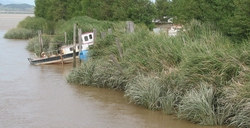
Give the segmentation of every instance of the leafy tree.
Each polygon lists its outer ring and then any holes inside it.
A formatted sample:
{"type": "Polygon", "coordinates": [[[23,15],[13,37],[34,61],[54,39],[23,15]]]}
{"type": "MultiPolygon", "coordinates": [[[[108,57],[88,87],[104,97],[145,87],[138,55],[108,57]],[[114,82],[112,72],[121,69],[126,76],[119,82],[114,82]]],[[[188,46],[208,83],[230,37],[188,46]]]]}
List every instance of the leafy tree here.
{"type": "Polygon", "coordinates": [[[172,3],[171,0],[156,0],[155,4],[156,6],[158,20],[159,18],[161,21],[168,20],[171,16],[170,10],[171,4],[172,3]],[[167,17],[166,19],[164,18],[166,15],[167,17]]]}

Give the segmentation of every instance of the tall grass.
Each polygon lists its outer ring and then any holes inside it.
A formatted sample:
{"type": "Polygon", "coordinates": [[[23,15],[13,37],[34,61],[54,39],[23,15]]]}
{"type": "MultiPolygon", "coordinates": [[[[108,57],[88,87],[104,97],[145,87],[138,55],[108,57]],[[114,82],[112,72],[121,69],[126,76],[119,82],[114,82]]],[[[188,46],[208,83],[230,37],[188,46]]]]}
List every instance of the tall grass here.
{"type": "Polygon", "coordinates": [[[162,94],[161,87],[162,85],[154,78],[142,75],[138,75],[135,79],[127,84],[125,88],[125,96],[128,97],[129,97],[131,103],[132,102],[136,104],[136,105],[140,105],[149,109],[156,110],[161,108],[160,103],[160,97],[162,94]]]}
{"type": "Polygon", "coordinates": [[[6,34],[5,32],[4,38],[11,39],[28,39],[35,36],[36,34],[37,36],[37,32],[34,31],[29,29],[23,28],[15,28],[8,30],[6,34]]]}
{"type": "Polygon", "coordinates": [[[17,28],[10,29],[5,35],[4,37],[10,39],[28,39],[32,38],[36,36],[38,32],[38,30],[41,30],[43,33],[52,34],[54,33],[54,23],[46,20],[42,18],[32,17],[27,17],[17,25],[17,28]]]}
{"type": "MultiPolygon", "coordinates": [[[[75,83],[77,84],[91,86],[108,88],[124,90],[124,88],[127,83],[127,79],[130,79],[127,77],[131,77],[132,76],[121,74],[121,73],[113,63],[112,61],[98,60],[94,60],[90,59],[86,62],[85,62],[80,66],[72,71],[68,76],[67,78],[68,82],[75,83]]],[[[125,71],[124,71],[125,73],[127,72],[125,71]]]]}
{"type": "Polygon", "coordinates": [[[196,90],[195,89],[188,92],[187,93],[182,99],[180,104],[178,107],[178,118],[187,120],[204,125],[216,125],[216,114],[214,113],[214,109],[215,109],[213,105],[214,92],[212,88],[205,84],[201,84],[200,89],[196,90]]]}
{"type": "MultiPolygon", "coordinates": [[[[28,41],[28,46],[27,44],[26,49],[32,52],[34,52],[37,56],[41,56],[39,55],[41,52],[41,45],[40,45],[38,37],[35,37],[33,38],[28,41]]],[[[43,51],[46,52],[52,50],[58,49],[59,48],[55,48],[52,44],[54,43],[52,41],[53,39],[47,36],[48,37],[44,37],[42,38],[43,44],[43,51]]]]}
{"type": "MultiPolygon", "coordinates": [[[[240,120],[235,120],[239,117],[243,115],[243,111],[248,110],[245,104],[237,105],[237,101],[244,99],[249,99],[249,91],[250,76],[249,63],[250,54],[248,54],[250,49],[248,41],[241,45],[234,45],[231,41],[216,30],[216,27],[210,24],[202,24],[194,20],[184,28],[187,30],[174,37],[170,37],[163,33],[159,34],[153,34],[146,28],[142,25],[136,25],[135,33],[126,33],[125,27],[125,23],[114,23],[104,22],[103,24],[99,21],[93,21],[93,24],[99,23],[103,25],[99,30],[104,30],[112,26],[113,34],[108,34],[106,39],[98,38],[93,47],[90,48],[90,56],[93,60],[72,71],[69,82],[75,82],[84,85],[88,85],[100,87],[117,88],[125,90],[125,96],[129,98],[131,102],[153,110],[162,110],[168,114],[177,114],[179,118],[189,120],[204,125],[219,125],[230,124],[241,127],[245,127],[248,122],[247,118],[239,118],[240,120]],[[118,70],[114,63],[110,60],[109,55],[112,54],[119,56],[119,53],[116,42],[116,38],[120,39],[122,51],[122,56],[117,58],[119,64],[122,68],[123,74],[118,70]],[[230,86],[238,82],[237,90],[230,86]],[[245,124],[240,126],[239,121],[245,124]],[[241,111],[236,111],[238,107],[241,111]]],[[[87,26],[86,30],[91,30],[95,25],[87,26]]],[[[244,117],[249,117],[249,113],[246,111],[244,117]]],[[[65,29],[71,29],[73,25],[69,25],[65,29]]]]}

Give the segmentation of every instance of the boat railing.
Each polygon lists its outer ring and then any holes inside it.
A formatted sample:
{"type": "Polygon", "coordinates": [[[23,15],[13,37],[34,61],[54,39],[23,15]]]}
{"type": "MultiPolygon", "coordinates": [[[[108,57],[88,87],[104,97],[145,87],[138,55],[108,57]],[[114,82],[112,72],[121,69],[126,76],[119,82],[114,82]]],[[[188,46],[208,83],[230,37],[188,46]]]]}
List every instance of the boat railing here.
{"type": "Polygon", "coordinates": [[[35,53],[31,54],[30,57],[31,58],[35,59],[38,58],[46,58],[56,56],[60,54],[60,51],[58,50],[51,50],[53,51],[42,52],[40,56],[36,56],[38,55],[35,53]]]}

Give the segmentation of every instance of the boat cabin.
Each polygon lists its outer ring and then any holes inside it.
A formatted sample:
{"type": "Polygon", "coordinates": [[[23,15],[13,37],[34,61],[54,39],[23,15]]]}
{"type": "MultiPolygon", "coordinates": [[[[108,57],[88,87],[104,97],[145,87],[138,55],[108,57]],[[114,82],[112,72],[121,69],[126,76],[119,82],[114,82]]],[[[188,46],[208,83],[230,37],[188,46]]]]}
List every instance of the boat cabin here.
{"type": "MultiPolygon", "coordinates": [[[[89,32],[87,33],[83,33],[82,36],[82,42],[83,40],[82,45],[82,47],[80,48],[79,44],[76,44],[76,48],[75,47],[76,52],[79,52],[80,50],[81,49],[81,51],[86,50],[88,50],[89,46],[94,44],[94,36],[93,32],[89,32]]],[[[75,45],[69,45],[65,46],[62,46],[61,49],[61,53],[64,54],[73,53],[74,47],[75,45]]]]}

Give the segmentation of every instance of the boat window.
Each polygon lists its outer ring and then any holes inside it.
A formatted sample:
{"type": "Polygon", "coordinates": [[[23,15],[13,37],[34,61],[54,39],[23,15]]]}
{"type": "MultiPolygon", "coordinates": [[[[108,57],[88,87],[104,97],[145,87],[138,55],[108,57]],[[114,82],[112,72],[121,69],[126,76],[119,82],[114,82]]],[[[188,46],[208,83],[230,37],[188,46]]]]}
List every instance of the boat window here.
{"type": "Polygon", "coordinates": [[[73,47],[72,48],[71,46],[70,51],[73,51],[73,47]]]}
{"type": "Polygon", "coordinates": [[[88,41],[88,36],[85,36],[84,39],[86,41],[88,41]]]}
{"type": "Polygon", "coordinates": [[[91,35],[90,33],[89,38],[92,39],[92,34],[91,35]]]}

